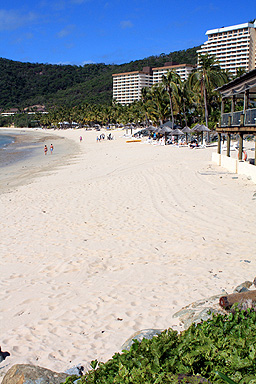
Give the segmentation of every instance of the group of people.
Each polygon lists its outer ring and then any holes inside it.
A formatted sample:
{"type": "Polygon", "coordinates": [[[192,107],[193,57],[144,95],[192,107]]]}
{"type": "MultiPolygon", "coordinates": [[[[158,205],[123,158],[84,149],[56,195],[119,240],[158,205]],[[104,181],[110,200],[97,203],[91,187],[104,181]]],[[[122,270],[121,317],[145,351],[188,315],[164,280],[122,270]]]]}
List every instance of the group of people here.
{"type": "Polygon", "coordinates": [[[99,142],[103,140],[105,140],[105,135],[103,132],[102,135],[101,133],[99,137],[98,135],[96,140],[98,141],[96,142],[99,142]]]}
{"type": "MultiPolygon", "coordinates": [[[[99,136],[97,136],[97,142],[99,142],[103,140],[105,140],[105,134],[103,133],[99,136]]],[[[111,134],[110,132],[107,136],[107,140],[113,140],[114,138],[111,134]]]]}
{"type": "MultiPolygon", "coordinates": [[[[47,145],[45,145],[44,148],[44,154],[47,155],[48,149],[47,145]]],[[[54,148],[52,144],[50,146],[50,151],[52,155],[52,153],[54,148]]]]}

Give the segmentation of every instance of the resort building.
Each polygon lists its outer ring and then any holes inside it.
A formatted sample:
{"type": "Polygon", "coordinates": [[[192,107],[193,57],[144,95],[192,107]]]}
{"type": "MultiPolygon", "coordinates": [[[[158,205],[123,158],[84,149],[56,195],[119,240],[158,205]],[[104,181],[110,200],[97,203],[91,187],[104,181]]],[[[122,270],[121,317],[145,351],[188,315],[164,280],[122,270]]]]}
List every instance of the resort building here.
{"type": "Polygon", "coordinates": [[[188,64],[184,64],[172,65],[169,63],[164,63],[166,64],[162,67],[154,68],[152,69],[153,73],[153,85],[162,81],[162,76],[167,74],[166,73],[170,70],[174,70],[180,77],[182,81],[184,81],[188,78],[189,74],[197,67],[194,65],[188,64]]]}
{"type": "Polygon", "coordinates": [[[144,67],[142,71],[137,71],[122,73],[113,74],[113,100],[123,105],[131,103],[136,100],[140,100],[141,96],[141,89],[144,87],[149,87],[153,85],[162,81],[162,76],[166,74],[170,70],[175,70],[180,76],[182,81],[186,80],[191,72],[196,66],[189,64],[184,64],[172,65],[169,63],[165,63],[165,66],[156,68],[144,67]]]}
{"type": "Polygon", "coordinates": [[[228,27],[224,27],[217,29],[208,30],[206,34],[209,40],[205,42],[197,52],[199,54],[206,54],[214,55],[218,61],[222,69],[227,70],[235,75],[239,67],[247,72],[255,68],[256,44],[256,20],[252,23],[246,23],[228,27]]]}
{"type": "Polygon", "coordinates": [[[150,67],[146,67],[141,71],[137,71],[122,73],[114,74],[112,75],[113,79],[113,99],[117,102],[124,105],[131,103],[136,100],[139,100],[141,96],[141,89],[144,87],[150,87],[153,83],[152,75],[152,71],[150,67]]]}

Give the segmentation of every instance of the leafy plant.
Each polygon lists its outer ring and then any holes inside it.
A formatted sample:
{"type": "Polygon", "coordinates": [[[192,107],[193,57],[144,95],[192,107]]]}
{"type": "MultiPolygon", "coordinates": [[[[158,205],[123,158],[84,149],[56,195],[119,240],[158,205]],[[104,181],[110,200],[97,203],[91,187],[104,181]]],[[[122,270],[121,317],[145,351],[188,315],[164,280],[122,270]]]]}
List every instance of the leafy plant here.
{"type": "Polygon", "coordinates": [[[215,315],[211,319],[197,325],[193,324],[185,331],[180,334],[170,328],[150,340],[143,339],[141,343],[135,340],[129,351],[124,351],[117,353],[105,363],[91,364],[96,368],[88,372],[79,380],[79,384],[96,384],[129,383],[140,384],[149,383],[156,384],[182,382],[180,374],[184,374],[182,380],[189,380],[184,382],[192,383],[194,379],[203,381],[202,377],[213,383],[222,383],[225,376],[227,383],[251,384],[256,383],[256,312],[251,309],[241,312],[238,308],[227,316],[215,315]]]}
{"type": "Polygon", "coordinates": [[[217,371],[217,374],[224,380],[228,383],[231,384],[238,384],[236,383],[227,376],[222,373],[217,371]]]}

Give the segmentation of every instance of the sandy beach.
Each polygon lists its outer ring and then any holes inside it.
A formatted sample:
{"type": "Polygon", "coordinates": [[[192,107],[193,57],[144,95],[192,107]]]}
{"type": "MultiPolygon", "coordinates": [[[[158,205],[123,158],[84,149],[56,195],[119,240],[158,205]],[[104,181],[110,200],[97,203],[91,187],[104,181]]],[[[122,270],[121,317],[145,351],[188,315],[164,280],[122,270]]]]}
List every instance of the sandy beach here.
{"type": "Polygon", "coordinates": [[[221,293],[222,288],[231,293],[237,284],[255,278],[256,218],[256,185],[244,176],[232,174],[212,163],[211,156],[216,147],[196,150],[138,143],[127,143],[122,131],[115,131],[115,140],[96,143],[98,132],[81,130],[42,131],[42,135],[55,135],[57,139],[53,155],[44,156],[43,151],[27,162],[24,174],[14,164],[11,175],[2,174],[0,194],[1,230],[0,254],[1,288],[0,321],[1,325],[0,342],[3,351],[9,351],[11,356],[0,364],[0,378],[14,363],[30,363],[58,371],[63,371],[79,363],[87,367],[91,360],[107,361],[135,331],[148,328],[181,328],[177,319],[171,318],[175,312],[193,301],[221,293]],[[81,134],[84,141],[78,142],[81,134]]]}

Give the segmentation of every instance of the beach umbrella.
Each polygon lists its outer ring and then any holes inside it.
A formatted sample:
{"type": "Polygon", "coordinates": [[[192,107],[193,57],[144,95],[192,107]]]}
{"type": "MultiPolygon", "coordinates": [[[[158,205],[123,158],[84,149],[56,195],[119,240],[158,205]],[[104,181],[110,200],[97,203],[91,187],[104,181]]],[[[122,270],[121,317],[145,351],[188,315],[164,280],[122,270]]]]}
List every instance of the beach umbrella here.
{"type": "Polygon", "coordinates": [[[154,132],[157,133],[161,133],[161,127],[155,127],[154,132]]]}
{"type": "Polygon", "coordinates": [[[163,124],[163,126],[165,126],[166,128],[166,126],[171,128],[172,130],[173,126],[173,125],[171,121],[170,120],[163,124]]]}
{"type": "Polygon", "coordinates": [[[160,126],[160,128],[159,133],[164,134],[165,138],[165,145],[167,140],[167,135],[170,134],[174,133],[173,132],[173,128],[172,130],[169,126],[165,126],[164,125],[160,126]]]}
{"type": "Polygon", "coordinates": [[[187,126],[185,126],[182,130],[183,134],[184,132],[186,136],[186,143],[188,143],[188,135],[191,131],[191,129],[187,126]]]}
{"type": "Polygon", "coordinates": [[[191,132],[191,129],[187,126],[185,126],[182,130],[183,133],[187,134],[191,132]]]}
{"type": "Polygon", "coordinates": [[[210,129],[208,128],[204,125],[197,124],[195,127],[193,127],[192,131],[197,133],[199,137],[199,133],[201,133],[201,140],[203,144],[203,133],[206,132],[210,132],[210,129]]]}
{"type": "Polygon", "coordinates": [[[156,127],[155,127],[151,125],[152,126],[146,127],[147,130],[151,132],[155,131],[156,127]]]}
{"type": "Polygon", "coordinates": [[[183,135],[185,134],[178,128],[174,128],[176,129],[172,130],[172,135],[178,135],[176,136],[183,135]]]}
{"type": "Polygon", "coordinates": [[[169,134],[173,132],[173,128],[172,130],[169,126],[163,126],[163,125],[159,127],[160,129],[159,133],[164,134],[169,134]]]}
{"type": "Polygon", "coordinates": [[[126,134],[128,134],[128,131],[130,128],[131,132],[132,135],[132,129],[135,127],[130,123],[129,123],[124,127],[126,130],[126,134]]]}
{"type": "Polygon", "coordinates": [[[204,125],[197,124],[197,125],[192,128],[192,132],[198,132],[196,133],[206,132],[210,132],[210,129],[208,128],[204,125]]]}

